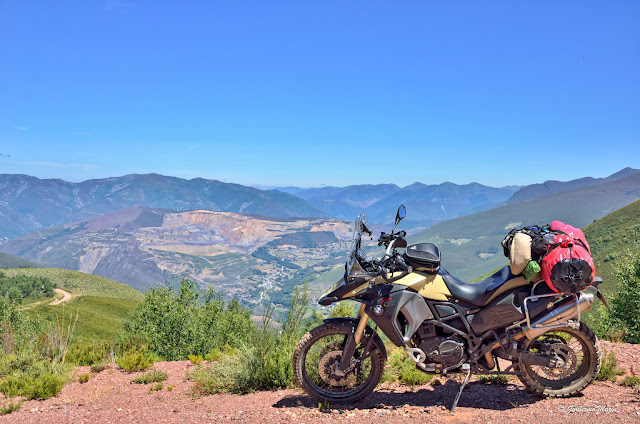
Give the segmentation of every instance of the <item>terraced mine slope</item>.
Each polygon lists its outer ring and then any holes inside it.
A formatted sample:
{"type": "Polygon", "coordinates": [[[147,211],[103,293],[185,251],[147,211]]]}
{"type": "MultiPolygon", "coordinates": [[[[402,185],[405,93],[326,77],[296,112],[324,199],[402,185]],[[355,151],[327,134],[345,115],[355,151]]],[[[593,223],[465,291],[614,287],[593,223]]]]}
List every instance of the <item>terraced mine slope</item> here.
{"type": "Polygon", "coordinates": [[[319,218],[268,218],[262,216],[200,210],[183,212],[170,212],[163,210],[135,207],[69,224],[40,231],[5,242],[0,250],[36,261],[47,266],[71,269],[107,277],[142,290],[152,284],[177,284],[182,277],[191,279],[203,287],[209,285],[254,304],[278,297],[282,287],[300,284],[307,278],[334,269],[345,261],[345,252],[349,245],[353,222],[319,218]]]}

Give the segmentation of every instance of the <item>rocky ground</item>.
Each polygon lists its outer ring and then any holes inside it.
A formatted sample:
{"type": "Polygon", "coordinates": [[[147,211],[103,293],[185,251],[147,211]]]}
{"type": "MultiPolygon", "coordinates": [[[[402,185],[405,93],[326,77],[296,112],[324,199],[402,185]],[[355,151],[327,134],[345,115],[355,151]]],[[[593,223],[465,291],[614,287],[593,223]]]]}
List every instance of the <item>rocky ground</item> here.
{"type": "MultiPolygon", "coordinates": [[[[193,399],[187,393],[193,383],[186,379],[186,371],[193,366],[190,362],[164,362],[156,364],[156,368],[170,374],[161,391],[150,392],[150,386],[130,383],[133,375],[113,367],[93,376],[84,385],[76,381],[68,384],[58,396],[42,401],[25,401],[20,411],[0,417],[0,422],[13,423],[200,423],[223,422],[258,423],[302,422],[401,423],[439,422],[448,423],[462,422],[503,423],[507,422],[538,423],[571,423],[640,422],[640,396],[637,390],[609,382],[595,382],[585,389],[581,396],[567,399],[550,399],[527,393],[522,385],[513,378],[508,385],[487,385],[473,380],[464,391],[454,415],[448,411],[458,387],[456,379],[441,379],[442,385],[431,384],[412,388],[400,386],[379,386],[373,394],[360,403],[341,407],[331,407],[321,412],[319,405],[299,390],[291,389],[242,395],[217,395],[193,399]]],[[[640,345],[601,342],[601,348],[614,352],[626,374],[640,375],[640,345]]],[[[88,367],[80,367],[78,373],[88,372],[88,367]]]]}

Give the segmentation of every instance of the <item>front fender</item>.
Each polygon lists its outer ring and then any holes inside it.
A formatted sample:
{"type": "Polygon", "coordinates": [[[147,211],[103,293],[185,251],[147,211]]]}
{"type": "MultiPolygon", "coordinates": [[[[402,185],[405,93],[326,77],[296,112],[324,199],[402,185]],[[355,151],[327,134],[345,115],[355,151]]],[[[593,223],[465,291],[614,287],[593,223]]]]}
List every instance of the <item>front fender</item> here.
{"type": "MultiPolygon", "coordinates": [[[[341,317],[336,317],[334,318],[328,318],[323,320],[324,323],[339,328],[343,329],[352,334],[354,334],[357,327],[359,323],[359,319],[355,318],[341,317]]],[[[384,344],[379,336],[371,327],[367,325],[365,329],[365,333],[367,337],[373,337],[373,342],[377,349],[379,349],[382,355],[384,362],[388,361],[387,360],[387,353],[384,344]]]]}

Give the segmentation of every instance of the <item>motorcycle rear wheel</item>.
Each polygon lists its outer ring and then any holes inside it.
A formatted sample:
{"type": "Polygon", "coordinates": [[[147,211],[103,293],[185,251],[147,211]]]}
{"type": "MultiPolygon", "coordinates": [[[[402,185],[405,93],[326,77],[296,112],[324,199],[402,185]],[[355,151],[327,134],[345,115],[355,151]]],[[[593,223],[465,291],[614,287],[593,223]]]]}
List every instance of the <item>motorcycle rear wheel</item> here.
{"type": "Polygon", "coordinates": [[[383,344],[379,337],[375,334],[363,337],[354,354],[355,362],[344,376],[339,376],[334,372],[342,357],[342,350],[347,339],[352,332],[350,328],[331,324],[322,324],[304,335],[295,349],[293,357],[294,375],[295,379],[311,397],[322,402],[337,403],[348,403],[355,402],[370,394],[380,381],[384,365],[383,344]],[[370,337],[374,337],[368,352],[362,352],[370,337]]]}
{"type": "Polygon", "coordinates": [[[532,365],[520,363],[518,367],[525,372],[518,377],[530,390],[545,396],[570,397],[578,394],[595,379],[600,369],[601,363],[601,355],[596,337],[592,330],[581,321],[578,329],[567,327],[551,330],[533,339],[525,342],[522,349],[531,353],[539,352],[543,348],[549,348],[564,361],[564,365],[559,368],[553,368],[537,365],[532,365]]]}

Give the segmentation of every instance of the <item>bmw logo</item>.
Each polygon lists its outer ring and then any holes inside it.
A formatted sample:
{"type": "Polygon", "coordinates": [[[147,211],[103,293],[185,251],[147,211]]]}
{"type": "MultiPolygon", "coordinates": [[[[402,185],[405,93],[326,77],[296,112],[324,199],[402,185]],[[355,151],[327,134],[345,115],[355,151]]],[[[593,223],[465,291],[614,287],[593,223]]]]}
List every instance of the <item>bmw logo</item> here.
{"type": "Polygon", "coordinates": [[[383,308],[381,305],[377,305],[373,308],[373,312],[377,315],[382,315],[384,309],[383,308]]]}

